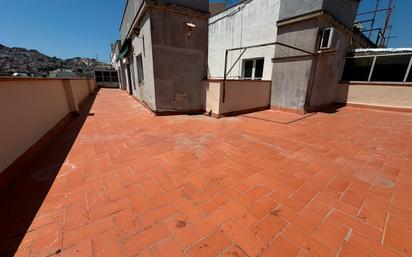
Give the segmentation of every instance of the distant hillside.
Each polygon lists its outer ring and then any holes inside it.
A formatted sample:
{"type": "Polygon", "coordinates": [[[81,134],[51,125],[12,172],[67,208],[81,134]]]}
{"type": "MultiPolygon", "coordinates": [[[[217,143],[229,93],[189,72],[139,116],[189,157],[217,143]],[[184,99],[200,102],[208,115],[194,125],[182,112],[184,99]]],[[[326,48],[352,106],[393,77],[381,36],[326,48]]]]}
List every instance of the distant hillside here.
{"type": "Polygon", "coordinates": [[[37,51],[37,50],[13,47],[11,48],[0,44],[0,76],[7,76],[11,75],[15,72],[22,72],[37,76],[47,76],[48,71],[59,69],[70,69],[74,71],[83,72],[101,68],[110,68],[110,64],[103,63],[91,58],[84,58],[78,57],[64,60],[56,57],[50,57],[37,51]]]}

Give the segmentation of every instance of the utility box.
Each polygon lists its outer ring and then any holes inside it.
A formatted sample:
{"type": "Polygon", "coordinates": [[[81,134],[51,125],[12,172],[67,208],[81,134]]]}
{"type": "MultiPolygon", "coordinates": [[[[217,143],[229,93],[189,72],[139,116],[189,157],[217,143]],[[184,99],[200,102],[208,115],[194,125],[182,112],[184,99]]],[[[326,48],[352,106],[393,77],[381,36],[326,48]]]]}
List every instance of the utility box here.
{"type": "Polygon", "coordinates": [[[320,46],[320,50],[335,50],[339,48],[340,36],[340,32],[334,28],[332,27],[330,28],[325,28],[322,33],[321,43],[320,46]]]}

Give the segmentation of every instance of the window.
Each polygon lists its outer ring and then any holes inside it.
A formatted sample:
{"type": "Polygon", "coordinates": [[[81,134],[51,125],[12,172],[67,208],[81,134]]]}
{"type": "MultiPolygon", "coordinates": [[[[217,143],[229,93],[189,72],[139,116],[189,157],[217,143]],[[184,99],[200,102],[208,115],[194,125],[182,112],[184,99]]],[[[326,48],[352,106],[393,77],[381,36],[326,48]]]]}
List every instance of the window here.
{"type": "Polygon", "coordinates": [[[112,82],[118,82],[118,76],[117,72],[111,72],[111,76],[112,82]]]}
{"type": "Polygon", "coordinates": [[[408,79],[407,77],[407,82],[412,82],[412,68],[409,72],[408,79]]]}
{"type": "Polygon", "coordinates": [[[374,57],[361,57],[359,58],[347,58],[346,61],[344,70],[342,78],[342,81],[368,81],[373,62],[374,57]]]}
{"type": "Polygon", "coordinates": [[[395,55],[393,56],[379,56],[377,57],[372,76],[371,81],[378,81],[399,82],[403,82],[407,71],[411,56],[401,55],[395,55]]]}
{"type": "Polygon", "coordinates": [[[97,83],[98,82],[103,82],[103,73],[100,71],[95,71],[95,75],[97,83]]]}
{"type": "Polygon", "coordinates": [[[243,71],[242,75],[243,79],[257,80],[261,80],[263,77],[264,64],[264,60],[263,58],[260,58],[256,59],[251,59],[243,60],[243,71]]]}
{"type": "Polygon", "coordinates": [[[140,54],[138,57],[137,55],[136,61],[137,59],[137,64],[136,62],[137,67],[138,83],[140,84],[144,83],[144,77],[143,68],[142,57],[140,54]]]}

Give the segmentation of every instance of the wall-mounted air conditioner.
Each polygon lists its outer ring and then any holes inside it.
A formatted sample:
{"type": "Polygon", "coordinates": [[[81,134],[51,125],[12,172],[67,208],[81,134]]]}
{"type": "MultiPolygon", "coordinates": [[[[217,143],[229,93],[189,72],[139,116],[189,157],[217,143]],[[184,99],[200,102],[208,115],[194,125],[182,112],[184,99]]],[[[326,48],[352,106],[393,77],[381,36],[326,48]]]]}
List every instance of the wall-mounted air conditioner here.
{"type": "Polygon", "coordinates": [[[338,48],[340,39],[340,32],[334,28],[325,28],[322,33],[321,44],[320,46],[320,50],[334,50],[338,48]]]}

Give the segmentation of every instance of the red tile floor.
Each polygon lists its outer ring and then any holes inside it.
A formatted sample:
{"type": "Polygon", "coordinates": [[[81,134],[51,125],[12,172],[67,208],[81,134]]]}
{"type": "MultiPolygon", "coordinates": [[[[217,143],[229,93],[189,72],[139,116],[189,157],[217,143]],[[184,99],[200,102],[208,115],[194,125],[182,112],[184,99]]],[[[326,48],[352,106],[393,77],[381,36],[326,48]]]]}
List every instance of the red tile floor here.
{"type": "Polygon", "coordinates": [[[412,114],[349,108],[343,108],[334,113],[321,113],[298,120],[295,115],[270,111],[219,120],[203,116],[183,116],[155,117],[124,92],[116,90],[104,89],[99,91],[90,109],[86,108],[27,170],[24,175],[2,197],[0,204],[0,256],[155,256],[159,257],[192,256],[281,256],[312,256],[316,257],[341,256],[357,257],[372,256],[412,256],[412,114]],[[276,122],[276,115],[281,115],[280,120],[288,122],[276,122]]]}

